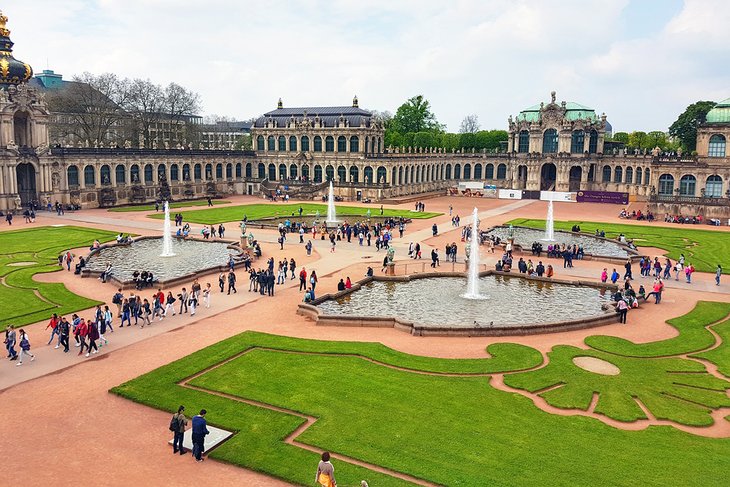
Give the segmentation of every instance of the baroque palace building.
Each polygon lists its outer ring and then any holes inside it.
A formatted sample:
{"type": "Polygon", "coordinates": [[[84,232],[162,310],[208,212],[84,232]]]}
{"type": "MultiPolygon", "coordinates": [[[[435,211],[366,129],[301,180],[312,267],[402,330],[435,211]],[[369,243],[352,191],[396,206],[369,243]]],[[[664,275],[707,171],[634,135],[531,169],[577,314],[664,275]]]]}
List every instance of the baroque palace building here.
{"type": "Polygon", "coordinates": [[[285,108],[280,100],[277,108],[256,119],[250,128],[253,150],[209,149],[178,146],[146,149],[123,147],[62,147],[49,144],[49,126],[54,113],[49,113],[44,93],[27,82],[33,77],[30,65],[14,59],[5,17],[0,13],[0,210],[16,209],[33,202],[41,206],[54,202],[89,207],[149,202],[165,198],[186,199],[233,194],[269,195],[277,189],[294,197],[318,199],[325,194],[328,181],[333,181],[338,195],[349,200],[380,200],[446,190],[466,181],[500,188],[526,190],[526,197],[535,197],[539,190],[626,192],[633,200],[646,201],[656,213],[701,214],[710,217],[730,217],[730,164],[725,145],[730,133],[730,98],[714,106],[698,130],[696,155],[663,156],[657,152],[628,155],[620,151],[604,151],[606,133],[609,127],[604,114],[598,115],[594,109],[572,102],[557,102],[553,91],[550,100],[533,106],[508,119],[509,138],[506,153],[489,153],[437,148],[384,147],[384,125],[370,111],[360,108],[357,96],[349,106],[285,108]]]}

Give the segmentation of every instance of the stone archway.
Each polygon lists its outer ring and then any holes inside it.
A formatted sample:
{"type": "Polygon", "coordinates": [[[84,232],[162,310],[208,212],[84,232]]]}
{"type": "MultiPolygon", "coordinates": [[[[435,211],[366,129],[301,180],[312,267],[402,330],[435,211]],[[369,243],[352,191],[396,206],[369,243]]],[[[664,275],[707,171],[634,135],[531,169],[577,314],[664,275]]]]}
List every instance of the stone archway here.
{"type": "Polygon", "coordinates": [[[580,190],[580,186],[582,177],[582,168],[579,166],[574,166],[570,168],[569,177],[569,192],[576,192],[580,190]]]}
{"type": "Polygon", "coordinates": [[[551,163],[545,163],[541,168],[540,191],[548,191],[555,190],[555,185],[556,181],[557,171],[555,164],[551,163]]]}
{"type": "Polygon", "coordinates": [[[33,165],[29,163],[22,163],[17,165],[16,169],[18,194],[19,194],[23,206],[27,206],[31,202],[37,202],[36,171],[33,165]]]}

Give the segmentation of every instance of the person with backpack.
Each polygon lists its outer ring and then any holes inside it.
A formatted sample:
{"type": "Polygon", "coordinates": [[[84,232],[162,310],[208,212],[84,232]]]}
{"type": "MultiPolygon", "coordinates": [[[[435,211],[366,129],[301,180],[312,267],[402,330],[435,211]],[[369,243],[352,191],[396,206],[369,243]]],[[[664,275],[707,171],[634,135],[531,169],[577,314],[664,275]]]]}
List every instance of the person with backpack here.
{"type": "Polygon", "coordinates": [[[19,358],[16,366],[21,366],[23,362],[23,356],[31,356],[31,361],[35,361],[35,355],[30,352],[30,343],[27,335],[23,328],[19,330],[20,342],[19,340],[20,351],[19,358]]]}
{"type": "Polygon", "coordinates": [[[127,327],[131,326],[131,305],[127,299],[123,299],[120,327],[124,327],[124,322],[127,321],[127,327]]]}
{"type": "Polygon", "coordinates": [[[227,293],[229,296],[232,290],[234,293],[237,293],[236,286],[235,288],[236,282],[236,277],[235,272],[231,270],[228,274],[228,289],[227,293]]]}
{"type": "MultiPolygon", "coordinates": [[[[84,351],[86,347],[88,352],[90,352],[90,348],[87,348],[86,340],[88,333],[89,329],[87,324],[82,317],[75,328],[74,332],[77,343],[80,348],[78,355],[82,355],[84,351]]],[[[88,353],[85,355],[87,356],[90,354],[88,353]]]]}
{"type": "Polygon", "coordinates": [[[172,417],[170,424],[169,429],[174,432],[173,445],[173,454],[179,453],[181,456],[188,452],[184,449],[183,444],[184,434],[188,421],[184,414],[185,407],[181,405],[178,410],[172,417]]]}
{"type": "Polygon", "coordinates": [[[205,436],[209,434],[207,427],[207,423],[205,419],[207,412],[205,409],[201,409],[199,415],[194,416],[192,419],[192,435],[193,451],[192,453],[197,462],[203,461],[202,455],[205,451],[204,444],[205,436]]]}

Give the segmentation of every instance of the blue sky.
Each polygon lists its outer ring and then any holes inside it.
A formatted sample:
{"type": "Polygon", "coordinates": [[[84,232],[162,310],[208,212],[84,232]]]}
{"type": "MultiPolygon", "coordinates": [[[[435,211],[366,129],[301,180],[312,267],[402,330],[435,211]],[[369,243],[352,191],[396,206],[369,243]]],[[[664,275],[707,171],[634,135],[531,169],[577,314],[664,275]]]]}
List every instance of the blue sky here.
{"type": "Polygon", "coordinates": [[[6,0],[2,7],[8,18],[17,57],[31,64],[37,73],[48,67],[68,77],[86,71],[147,78],[162,84],[174,81],[200,93],[206,113],[246,119],[275,108],[279,96],[286,106],[348,105],[356,93],[363,107],[392,112],[407,98],[420,93],[430,100],[438,119],[454,132],[466,114],[478,114],[482,128],[505,128],[508,117],[533,104],[547,100],[554,89],[559,100],[580,102],[606,114],[616,130],[665,130],[688,104],[701,99],[720,100],[730,97],[730,0],[555,0],[551,1],[491,0],[432,1],[428,0],[341,0],[337,1],[301,0],[236,1],[231,0],[6,0]]]}

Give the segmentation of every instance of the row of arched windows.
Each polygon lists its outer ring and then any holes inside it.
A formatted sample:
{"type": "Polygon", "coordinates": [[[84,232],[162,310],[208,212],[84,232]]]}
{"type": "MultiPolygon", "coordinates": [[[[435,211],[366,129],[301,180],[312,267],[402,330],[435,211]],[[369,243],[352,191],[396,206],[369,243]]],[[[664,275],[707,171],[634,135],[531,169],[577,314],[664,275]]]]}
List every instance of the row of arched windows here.
{"type": "MultiPolygon", "coordinates": [[[[190,164],[181,164],[170,164],[170,170],[168,175],[165,164],[157,165],[158,180],[166,177],[169,181],[192,180],[202,180],[205,173],[205,180],[220,180],[224,179],[242,178],[243,163],[214,164],[210,163],[204,165],[200,163],[192,165],[192,176],[190,164]]],[[[145,164],[141,170],[138,164],[131,165],[128,170],[125,165],[119,164],[114,167],[114,178],[112,178],[112,169],[110,165],[102,165],[99,170],[100,181],[97,181],[95,167],[87,164],[83,169],[83,186],[93,186],[97,184],[116,184],[139,183],[152,184],[156,182],[154,177],[155,169],[152,164],[145,164]]],[[[73,164],[67,167],[67,178],[69,186],[80,186],[79,168],[73,164]]]]}
{"type": "MultiPolygon", "coordinates": [[[[546,154],[558,152],[558,134],[557,130],[552,128],[544,131],[543,134],[542,153],[546,154]]],[[[574,154],[583,154],[585,151],[585,143],[586,133],[582,130],[572,131],[570,152],[574,154]]],[[[523,130],[518,133],[517,153],[530,153],[530,135],[528,130],[523,130]]],[[[598,134],[596,130],[592,130],[587,134],[589,138],[588,152],[592,154],[597,153],[598,143],[598,134]]]]}
{"type": "MultiPolygon", "coordinates": [[[[719,198],[723,196],[723,179],[718,175],[710,175],[705,182],[705,190],[704,195],[707,197],[719,198]]],[[[681,196],[697,196],[696,192],[697,188],[697,180],[695,176],[690,174],[681,176],[679,181],[678,194],[681,196]]],[[[669,174],[663,174],[659,177],[658,184],[658,189],[657,194],[665,196],[670,196],[675,194],[675,178],[669,174]]]]}
{"type": "MultiPolygon", "coordinates": [[[[337,137],[331,136],[322,137],[318,135],[313,137],[310,150],[310,137],[306,135],[300,137],[292,136],[286,137],[282,135],[278,137],[271,135],[265,137],[259,134],[256,139],[256,150],[260,152],[266,151],[293,152],[307,152],[311,150],[315,152],[335,152],[335,145],[337,148],[337,152],[360,152],[360,140],[358,136],[351,136],[349,139],[342,135],[337,137]]],[[[365,137],[364,153],[380,153],[382,150],[382,139],[378,137],[365,137]]]]}

